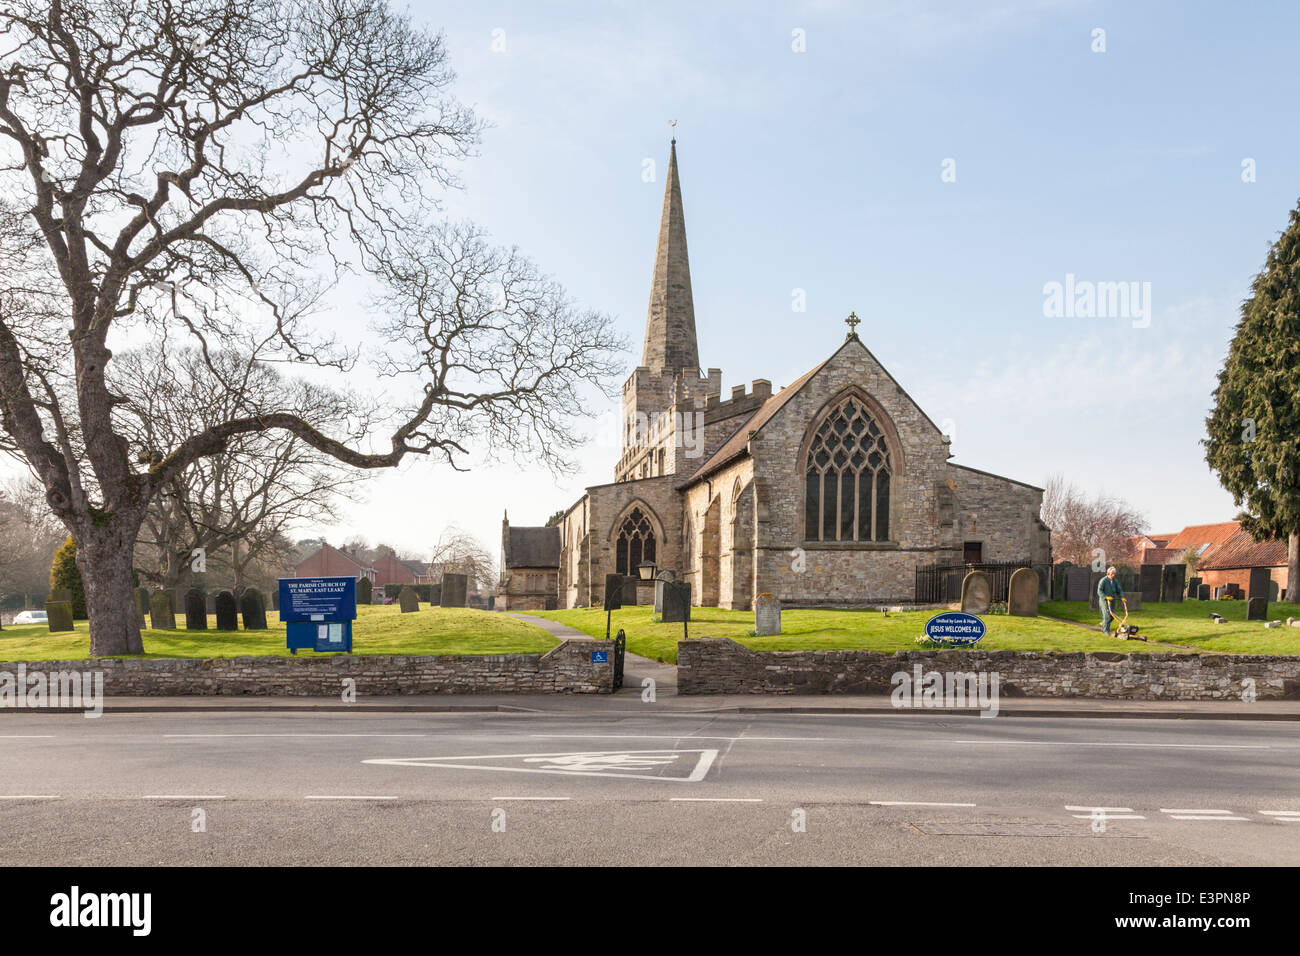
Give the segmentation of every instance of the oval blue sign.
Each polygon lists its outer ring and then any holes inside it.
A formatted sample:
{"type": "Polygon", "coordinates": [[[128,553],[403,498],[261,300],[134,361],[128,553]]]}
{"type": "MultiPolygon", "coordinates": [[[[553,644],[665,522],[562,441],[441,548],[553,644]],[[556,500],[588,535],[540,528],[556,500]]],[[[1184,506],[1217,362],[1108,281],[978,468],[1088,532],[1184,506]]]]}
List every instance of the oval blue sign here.
{"type": "Polygon", "coordinates": [[[926,637],[937,643],[960,645],[974,644],[986,634],[986,625],[979,617],[965,612],[947,612],[932,617],[925,626],[926,637]]]}

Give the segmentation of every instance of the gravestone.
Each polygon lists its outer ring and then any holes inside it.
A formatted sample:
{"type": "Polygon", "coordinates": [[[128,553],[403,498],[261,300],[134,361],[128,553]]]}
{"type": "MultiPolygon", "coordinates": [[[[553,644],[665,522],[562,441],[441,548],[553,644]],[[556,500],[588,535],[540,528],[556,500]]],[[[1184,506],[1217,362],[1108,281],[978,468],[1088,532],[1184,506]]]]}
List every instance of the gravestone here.
{"type": "Polygon", "coordinates": [[[430,585],[430,596],[429,603],[432,605],[441,606],[442,596],[442,586],[440,582],[439,584],[430,585]]]}
{"type": "Polygon", "coordinates": [[[1235,582],[1230,582],[1225,585],[1227,593],[1231,595],[1234,600],[1239,600],[1243,599],[1243,593],[1239,584],[1235,582]]]}
{"type": "Polygon", "coordinates": [[[216,628],[220,631],[238,631],[238,615],[236,598],[230,590],[223,590],[216,595],[215,604],[216,628]]]}
{"type": "Polygon", "coordinates": [[[1089,607],[1093,610],[1099,610],[1100,604],[1100,598],[1097,591],[1098,585],[1101,579],[1105,577],[1105,573],[1100,571],[1091,571],[1089,574],[1088,593],[1089,607]]]}
{"type": "Polygon", "coordinates": [[[372,599],[373,585],[369,578],[363,577],[357,582],[356,589],[357,604],[372,604],[372,599]]]}
{"type": "Polygon", "coordinates": [[[1038,577],[1039,585],[1038,601],[1040,602],[1051,600],[1052,569],[1050,565],[1036,565],[1033,569],[1038,577]]]}
{"type": "Polygon", "coordinates": [[[1199,576],[1191,576],[1187,582],[1187,596],[1188,600],[1196,600],[1202,580],[1199,576]]]}
{"type": "Polygon", "coordinates": [[[991,601],[991,585],[989,577],[984,571],[974,570],[967,573],[962,583],[960,610],[964,612],[978,615],[988,613],[991,601]]]}
{"type": "Polygon", "coordinates": [[[1038,613],[1038,606],[1040,594],[1040,579],[1038,574],[1030,568],[1021,568],[1012,573],[1008,587],[1007,614],[1014,616],[1036,617],[1038,613]]]}
{"type": "Polygon", "coordinates": [[[1168,564],[1163,567],[1161,601],[1165,603],[1182,603],[1184,594],[1186,570],[1186,564],[1168,564]]]}
{"type": "Polygon", "coordinates": [[[623,586],[622,575],[611,573],[605,575],[603,608],[606,612],[622,608],[622,600],[623,586]]]}
{"type": "Polygon", "coordinates": [[[636,606],[639,602],[638,589],[639,581],[636,575],[624,575],[623,580],[622,604],[625,606],[636,606]]]}
{"type": "Polygon", "coordinates": [[[767,592],[759,595],[755,603],[755,630],[756,636],[781,635],[781,601],[767,592]]]}
{"type": "Polygon", "coordinates": [[[64,588],[54,588],[50,590],[47,600],[50,603],[70,603],[72,598],[70,589],[64,588]]]}
{"type": "Polygon", "coordinates": [[[1067,570],[1066,579],[1066,592],[1065,601],[1089,601],[1088,590],[1089,572],[1087,568],[1073,567],[1067,570]]]}
{"type": "Polygon", "coordinates": [[[1277,582],[1270,580],[1268,598],[1270,602],[1276,602],[1280,600],[1280,589],[1277,582]]]}
{"type": "Polygon", "coordinates": [[[665,582],[672,582],[675,578],[675,572],[668,570],[663,570],[657,575],[654,584],[654,596],[653,613],[657,615],[662,614],[662,609],[664,586],[665,582]]]}
{"type": "Polygon", "coordinates": [[[467,574],[444,573],[442,577],[439,603],[441,607],[465,607],[467,603],[467,574]]]}
{"type": "Polygon", "coordinates": [[[185,618],[187,630],[205,630],[207,626],[207,604],[205,592],[198,587],[187,589],[185,597],[185,618]]]}
{"type": "Polygon", "coordinates": [[[1158,603],[1161,598],[1161,587],[1163,572],[1163,566],[1156,564],[1143,564],[1139,572],[1139,589],[1145,603],[1158,603]]]}
{"type": "Polygon", "coordinates": [[[1249,572],[1247,592],[1247,597],[1252,599],[1257,597],[1268,599],[1269,585],[1271,581],[1271,570],[1265,566],[1261,568],[1251,568],[1249,572]]]}
{"type": "Polygon", "coordinates": [[[415,590],[409,586],[404,586],[399,593],[398,600],[401,613],[408,613],[417,612],[419,608],[418,596],[415,590]]]}
{"type": "Polygon", "coordinates": [[[49,632],[57,632],[70,631],[74,629],[73,620],[72,605],[70,601],[52,601],[46,603],[45,608],[47,616],[47,624],[49,632]]]}
{"type": "Polygon", "coordinates": [[[1247,606],[1247,620],[1254,621],[1258,621],[1267,620],[1267,599],[1264,597],[1253,597],[1248,599],[1247,606]]]}
{"type": "Polygon", "coordinates": [[[691,586],[689,582],[666,582],[661,620],[664,623],[677,623],[690,621],[691,593],[691,586]]]}
{"type": "Polygon", "coordinates": [[[278,586],[270,591],[270,604],[271,610],[278,612],[278,586]]]}
{"type": "Polygon", "coordinates": [[[1207,584],[1202,583],[1198,585],[1197,594],[1197,599],[1203,601],[1211,600],[1211,587],[1207,584]]]}
{"type": "MultiPolygon", "coordinates": [[[[372,605],[383,605],[385,598],[382,589],[372,589],[372,605]]],[[[275,592],[272,592],[273,600],[275,599],[275,592]]]]}
{"type": "MultiPolygon", "coordinates": [[[[1129,610],[1134,611],[1142,609],[1142,595],[1140,590],[1125,591],[1124,600],[1129,610]]],[[[1123,604],[1118,610],[1122,612],[1123,604]]]]}
{"type": "Polygon", "coordinates": [[[239,602],[243,625],[245,630],[262,630],[267,629],[267,620],[264,596],[257,588],[248,587],[240,597],[239,602]]]}
{"type": "Polygon", "coordinates": [[[149,613],[149,593],[147,589],[143,587],[138,587],[133,590],[137,611],[142,618],[149,613]]]}
{"type": "Polygon", "coordinates": [[[1215,586],[1213,590],[1213,600],[1221,600],[1226,594],[1230,593],[1226,585],[1215,586]]]}
{"type": "Polygon", "coordinates": [[[172,594],[168,591],[156,591],[150,597],[150,626],[154,629],[175,629],[176,625],[172,594]]]}

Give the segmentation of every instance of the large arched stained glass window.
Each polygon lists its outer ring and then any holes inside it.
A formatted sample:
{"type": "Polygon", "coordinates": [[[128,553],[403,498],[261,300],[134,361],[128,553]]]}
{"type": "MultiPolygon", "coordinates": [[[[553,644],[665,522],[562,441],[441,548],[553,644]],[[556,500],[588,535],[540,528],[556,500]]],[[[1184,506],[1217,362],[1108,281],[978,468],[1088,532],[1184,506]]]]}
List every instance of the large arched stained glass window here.
{"type": "Polygon", "coordinates": [[[834,408],[817,427],[809,447],[806,465],[806,494],[805,539],[809,541],[889,541],[889,514],[891,467],[890,456],[883,433],[858,398],[850,396],[834,408]]]}
{"type": "Polygon", "coordinates": [[[637,568],[643,561],[655,561],[655,535],[650,521],[640,508],[634,508],[621,524],[616,542],[616,573],[626,575],[637,574],[637,568]]]}

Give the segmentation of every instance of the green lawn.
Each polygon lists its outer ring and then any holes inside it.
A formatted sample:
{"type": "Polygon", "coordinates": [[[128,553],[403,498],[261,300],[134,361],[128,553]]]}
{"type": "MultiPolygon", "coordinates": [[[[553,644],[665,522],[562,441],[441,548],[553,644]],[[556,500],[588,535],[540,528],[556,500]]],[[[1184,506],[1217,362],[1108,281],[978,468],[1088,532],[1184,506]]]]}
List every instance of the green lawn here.
{"type": "MultiPolygon", "coordinates": [[[[1142,634],[1155,641],[1166,641],[1190,646],[1200,650],[1242,654],[1300,654],[1300,629],[1284,625],[1288,617],[1300,618],[1300,604],[1273,602],[1268,605],[1268,619],[1284,621],[1281,629],[1268,629],[1259,621],[1246,621],[1246,601],[1185,601],[1180,603],[1145,604],[1142,610],[1132,611],[1129,621],[1139,625],[1142,634]],[[1228,624],[1215,624],[1210,616],[1213,611],[1230,620],[1228,624]]],[[[1039,611],[1046,615],[1097,625],[1100,620],[1099,612],[1089,609],[1087,602],[1044,602],[1039,611]]]]}
{"type": "MultiPolygon", "coordinates": [[[[922,634],[925,622],[938,611],[910,611],[885,615],[875,610],[787,610],[782,613],[782,635],[762,638],[747,636],[754,626],[753,612],[693,607],[689,631],[691,637],[727,637],[755,650],[852,649],[890,651],[918,649],[914,639],[922,634]]],[[[1048,619],[986,615],[987,635],[975,646],[984,650],[1020,650],[1166,652],[1181,649],[1120,640],[1048,619]]],[[[650,606],[637,606],[613,612],[612,630],[625,629],[628,652],[658,660],[676,662],[677,642],[682,638],[682,624],[654,623],[650,606]]],[[[599,609],[575,609],[532,613],[570,625],[590,635],[604,638],[606,612],[599,609]]],[[[1264,631],[1261,624],[1251,624],[1270,637],[1270,653],[1279,653],[1278,631],[1264,631]]],[[[1238,652],[1263,653],[1264,649],[1238,652]]],[[[1217,650],[1239,649],[1212,647],[1217,650]]]]}
{"type": "MultiPolygon", "coordinates": [[[[463,654],[540,653],[554,648],[558,642],[539,627],[507,615],[467,608],[441,608],[422,605],[418,612],[402,615],[397,605],[360,607],[353,629],[355,654],[463,654]]],[[[268,611],[268,631],[216,632],[215,617],[209,616],[209,630],[144,630],[145,657],[188,657],[289,656],[285,643],[285,628],[274,611],[268,611]]],[[[73,632],[50,633],[45,624],[5,627],[0,633],[0,661],[84,659],[88,656],[89,636],[87,621],[77,621],[73,632]]],[[[300,651],[298,656],[312,656],[312,651],[300,651]]]]}

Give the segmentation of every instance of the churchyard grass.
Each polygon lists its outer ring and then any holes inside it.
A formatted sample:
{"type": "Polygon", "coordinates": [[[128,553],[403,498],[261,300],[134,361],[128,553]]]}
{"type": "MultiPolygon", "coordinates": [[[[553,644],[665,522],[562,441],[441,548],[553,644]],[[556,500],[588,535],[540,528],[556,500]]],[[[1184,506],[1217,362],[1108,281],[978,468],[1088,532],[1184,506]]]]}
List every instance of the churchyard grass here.
{"type": "MultiPolygon", "coordinates": [[[[354,653],[361,655],[390,655],[543,653],[559,643],[538,626],[506,615],[468,608],[441,608],[422,605],[416,613],[401,614],[398,605],[360,607],[354,626],[354,653]]],[[[215,630],[215,615],[209,615],[207,631],[187,631],[183,626],[169,630],[144,630],[146,658],[224,658],[244,656],[289,656],[285,643],[285,628],[276,612],[268,609],[268,630],[225,632],[215,630]]],[[[6,626],[0,633],[0,661],[79,660],[88,656],[89,636],[87,621],[77,621],[72,632],[50,633],[45,625],[6,626]]],[[[312,656],[312,651],[300,651],[298,656],[312,656]]],[[[178,623],[183,624],[184,616],[178,614],[178,623]]]]}
{"type": "MultiPolygon", "coordinates": [[[[857,649],[893,652],[919,649],[914,639],[922,634],[925,622],[938,611],[909,611],[885,615],[877,610],[786,609],[782,615],[782,635],[749,637],[754,627],[754,612],[692,607],[689,628],[690,637],[726,637],[757,651],[857,649]]],[[[1152,653],[1181,652],[1182,648],[1124,641],[1046,618],[1023,618],[997,614],[983,616],[989,632],[976,646],[982,650],[1006,650],[1080,652],[1094,651],[1152,653]]],[[[612,634],[624,628],[629,653],[674,663],[683,625],[656,623],[649,605],[613,611],[612,634]]],[[[1239,644],[1233,646],[1231,638],[1220,636],[1208,650],[1242,653],[1300,653],[1300,629],[1265,630],[1260,622],[1252,622],[1249,628],[1241,624],[1239,644]]],[[[530,613],[564,623],[592,636],[604,638],[606,612],[597,608],[530,613]]],[[[1084,604],[1082,622],[1096,624],[1099,617],[1084,604]]],[[[1153,618],[1139,612],[1131,619],[1145,629],[1153,618]]],[[[1204,613],[1210,627],[1233,627],[1209,623],[1208,608],[1204,613]]]]}
{"type": "MultiPolygon", "coordinates": [[[[1185,601],[1178,603],[1144,603],[1142,609],[1131,612],[1129,620],[1140,627],[1141,633],[1153,641],[1165,641],[1189,646],[1199,650],[1238,654],[1300,654],[1300,628],[1288,627],[1285,622],[1288,617],[1300,619],[1300,604],[1269,602],[1267,619],[1283,621],[1282,628],[1266,629],[1263,621],[1246,621],[1246,600],[1224,601],[1185,601]],[[1216,624],[1209,616],[1215,612],[1228,619],[1228,624],[1216,624]]],[[[1100,612],[1090,609],[1087,602],[1045,602],[1039,606],[1041,614],[1094,625],[1099,624],[1100,612]]]]}

